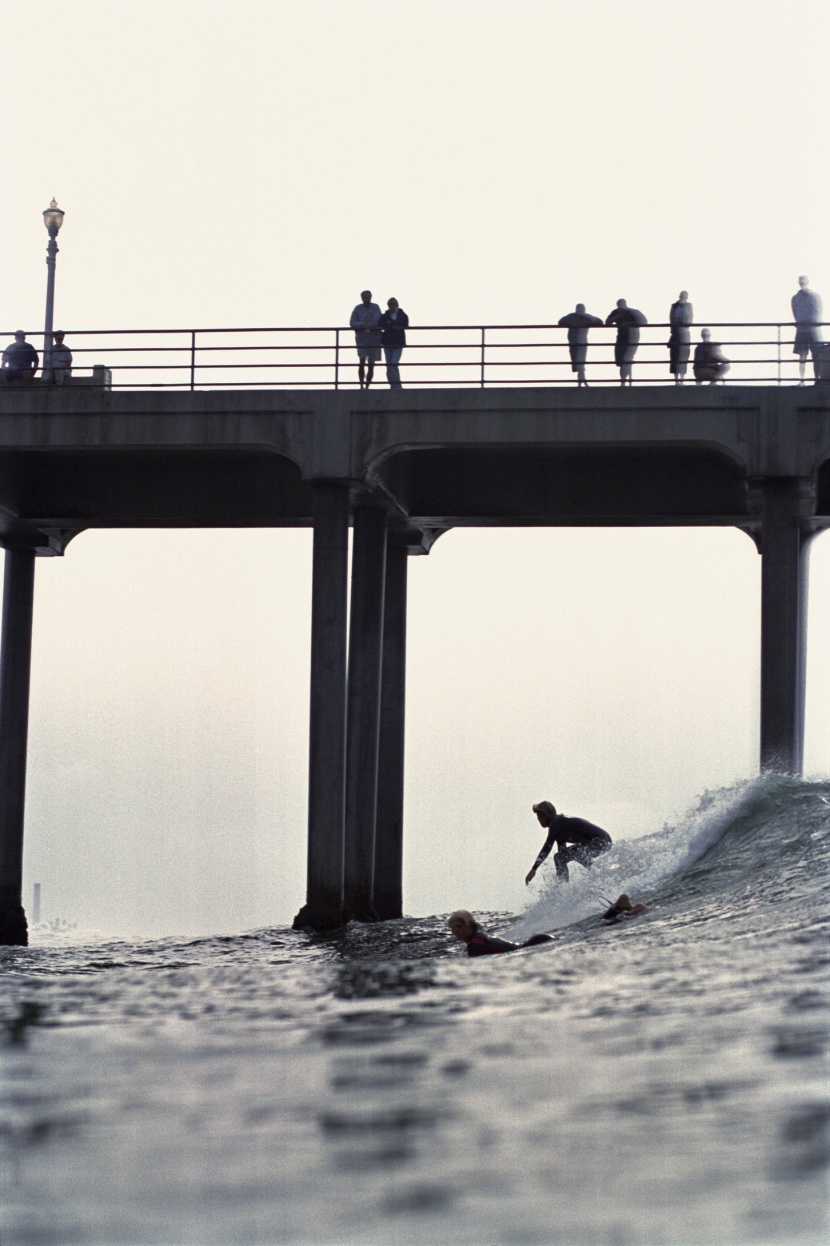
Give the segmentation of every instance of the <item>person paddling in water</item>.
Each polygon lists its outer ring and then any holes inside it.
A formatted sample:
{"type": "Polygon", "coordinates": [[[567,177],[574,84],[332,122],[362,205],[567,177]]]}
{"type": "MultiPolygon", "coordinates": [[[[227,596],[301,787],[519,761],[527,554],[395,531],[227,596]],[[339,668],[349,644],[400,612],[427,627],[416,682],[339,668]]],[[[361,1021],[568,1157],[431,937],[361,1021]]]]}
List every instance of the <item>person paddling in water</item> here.
{"type": "Polygon", "coordinates": [[[640,902],[633,904],[627,893],[622,893],[612,906],[603,914],[603,920],[610,923],[616,922],[620,919],[638,915],[648,911],[646,905],[640,902]]]}
{"type": "Polygon", "coordinates": [[[583,819],[559,814],[550,801],[543,801],[532,806],[540,825],[548,830],[547,838],[530,871],[525,878],[526,885],[532,881],[539,867],[556,844],[558,850],[554,855],[557,881],[569,882],[568,864],[573,860],[589,869],[595,858],[609,850],[612,845],[611,836],[604,830],[583,819]]]}
{"type": "Polygon", "coordinates": [[[467,944],[467,956],[472,957],[508,952],[550,941],[550,936],[543,934],[534,935],[522,944],[516,943],[488,935],[481,929],[470,911],[462,908],[453,912],[448,919],[448,924],[453,935],[467,944]]]}

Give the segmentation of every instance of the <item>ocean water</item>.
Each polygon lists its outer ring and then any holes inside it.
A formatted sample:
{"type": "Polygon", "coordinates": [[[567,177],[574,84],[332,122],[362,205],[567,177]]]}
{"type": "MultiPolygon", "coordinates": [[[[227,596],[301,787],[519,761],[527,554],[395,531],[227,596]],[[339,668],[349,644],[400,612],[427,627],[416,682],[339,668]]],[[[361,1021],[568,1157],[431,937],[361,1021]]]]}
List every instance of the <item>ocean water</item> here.
{"type": "Polygon", "coordinates": [[[510,955],[470,960],[446,930],[444,915],[349,928],[339,935],[311,936],[277,927],[234,937],[119,942],[86,939],[74,931],[38,926],[29,949],[0,949],[2,1074],[0,1241],[5,1246],[40,1244],[368,1244],[519,1243],[570,1246],[739,1246],[743,1243],[825,1244],[828,1239],[828,1044],[830,783],[768,778],[704,797],[682,822],[650,837],[619,844],[588,873],[573,865],[570,887],[553,885],[524,915],[487,914],[487,929],[516,936],[552,930],[553,943],[510,955]],[[599,913],[622,889],[650,904],[648,913],[608,928],[599,913]]]}

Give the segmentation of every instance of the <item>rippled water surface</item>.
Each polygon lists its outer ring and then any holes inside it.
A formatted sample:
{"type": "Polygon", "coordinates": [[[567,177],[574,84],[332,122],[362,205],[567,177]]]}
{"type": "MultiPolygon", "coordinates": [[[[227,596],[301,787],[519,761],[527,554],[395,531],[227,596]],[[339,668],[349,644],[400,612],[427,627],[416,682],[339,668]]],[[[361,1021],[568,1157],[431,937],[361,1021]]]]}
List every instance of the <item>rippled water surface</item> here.
{"type": "Polygon", "coordinates": [[[518,919],[490,914],[488,928],[518,935],[552,929],[554,943],[520,953],[471,961],[448,939],[443,916],[355,927],[338,936],[309,936],[278,928],[230,938],[129,943],[73,942],[74,934],[35,930],[33,947],[2,952],[2,1246],[35,1243],[344,1243],[560,1243],[564,1246],[692,1246],[699,1243],[824,1243],[828,1238],[828,1011],[827,870],[830,853],[830,786],[775,780],[724,797],[663,834],[624,845],[518,919]],[[600,923],[598,895],[622,887],[649,901],[648,914],[610,928],[600,923]]]}

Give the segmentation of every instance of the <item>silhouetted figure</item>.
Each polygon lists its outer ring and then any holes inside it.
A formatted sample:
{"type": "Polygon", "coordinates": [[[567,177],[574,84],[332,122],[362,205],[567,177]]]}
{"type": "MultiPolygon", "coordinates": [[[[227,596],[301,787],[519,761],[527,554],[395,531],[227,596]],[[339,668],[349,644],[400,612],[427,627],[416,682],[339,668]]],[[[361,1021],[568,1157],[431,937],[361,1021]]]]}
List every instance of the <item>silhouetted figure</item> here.
{"type": "Polygon", "coordinates": [[[559,319],[558,325],[569,329],[567,337],[571,362],[571,370],[577,373],[578,386],[587,386],[585,371],[587,354],[588,332],[590,327],[603,326],[601,318],[588,314],[584,304],[578,302],[574,312],[567,314],[559,319]]]}
{"type": "Polygon", "coordinates": [[[639,327],[648,323],[642,312],[628,306],[625,299],[619,299],[614,310],[609,314],[605,321],[605,326],[617,326],[617,335],[615,346],[615,364],[620,369],[621,385],[632,384],[632,369],[633,361],[639,342],[639,327]]]}
{"type": "Polygon", "coordinates": [[[548,801],[542,801],[532,807],[541,826],[548,830],[547,838],[525,880],[526,885],[532,881],[539,867],[549,854],[555,844],[558,850],[553,857],[558,881],[569,882],[568,864],[574,860],[589,869],[594,859],[612,847],[612,840],[608,832],[583,819],[558,814],[554,806],[548,801]]]}
{"type": "Polygon", "coordinates": [[[375,363],[380,360],[381,340],[379,325],[381,317],[381,308],[371,301],[371,291],[366,290],[361,293],[361,303],[354,308],[350,318],[350,327],[355,330],[356,348],[359,360],[359,380],[361,388],[368,388],[373,378],[375,363]]]}
{"type": "Polygon", "coordinates": [[[626,893],[622,893],[617,900],[603,915],[603,920],[612,923],[619,921],[622,918],[634,916],[638,915],[647,911],[647,906],[642,903],[632,904],[630,898],[626,893]]]}
{"type": "Polygon", "coordinates": [[[399,366],[402,351],[406,343],[406,329],[409,323],[408,316],[399,306],[398,301],[394,298],[390,298],[387,303],[387,310],[381,315],[379,323],[382,344],[386,362],[386,374],[390,388],[402,389],[399,366]]]}
{"type": "Polygon", "coordinates": [[[448,924],[453,935],[467,945],[467,955],[471,957],[503,953],[537,945],[541,943],[552,941],[550,936],[545,934],[537,934],[520,944],[488,935],[481,929],[470,911],[463,909],[458,909],[449,916],[448,924]]]}
{"type": "Polygon", "coordinates": [[[57,330],[54,334],[54,343],[52,353],[52,374],[54,383],[63,384],[71,374],[73,358],[70,350],[64,343],[65,333],[57,330]]]}
{"type": "Polygon", "coordinates": [[[675,376],[675,384],[682,384],[686,374],[690,355],[690,326],[693,322],[693,308],[688,299],[688,291],[680,291],[678,300],[671,305],[669,318],[670,332],[668,347],[670,354],[670,372],[675,376]]]}
{"type": "Polygon", "coordinates": [[[695,348],[693,363],[693,368],[696,384],[700,384],[706,381],[713,385],[721,380],[730,369],[730,363],[723,354],[720,344],[711,341],[711,332],[707,327],[701,330],[702,341],[695,348]]]}
{"type": "Polygon", "coordinates": [[[26,341],[24,330],[15,331],[13,342],[4,349],[2,356],[2,373],[4,380],[8,383],[25,383],[31,381],[39,365],[39,356],[34,347],[26,341]]]}
{"type": "Polygon", "coordinates": [[[806,362],[808,354],[812,354],[814,375],[818,380],[818,354],[822,342],[821,325],[823,315],[821,298],[817,293],[810,289],[808,277],[801,275],[799,279],[799,289],[791,300],[792,315],[797,327],[792,351],[799,357],[800,385],[805,383],[806,362]]]}

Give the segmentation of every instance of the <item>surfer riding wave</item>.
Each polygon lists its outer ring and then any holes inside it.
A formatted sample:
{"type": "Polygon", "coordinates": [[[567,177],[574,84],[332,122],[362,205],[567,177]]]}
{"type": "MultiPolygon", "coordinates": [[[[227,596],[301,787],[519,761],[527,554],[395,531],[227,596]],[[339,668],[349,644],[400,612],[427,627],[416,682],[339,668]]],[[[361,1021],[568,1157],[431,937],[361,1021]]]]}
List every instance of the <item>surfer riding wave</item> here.
{"type": "Polygon", "coordinates": [[[545,842],[525,880],[526,885],[532,881],[539,867],[548,856],[555,844],[558,849],[554,856],[557,881],[569,882],[568,863],[575,861],[589,869],[595,858],[612,848],[612,840],[607,831],[581,818],[569,817],[557,812],[551,802],[543,801],[532,806],[540,825],[549,831],[545,842]]]}

